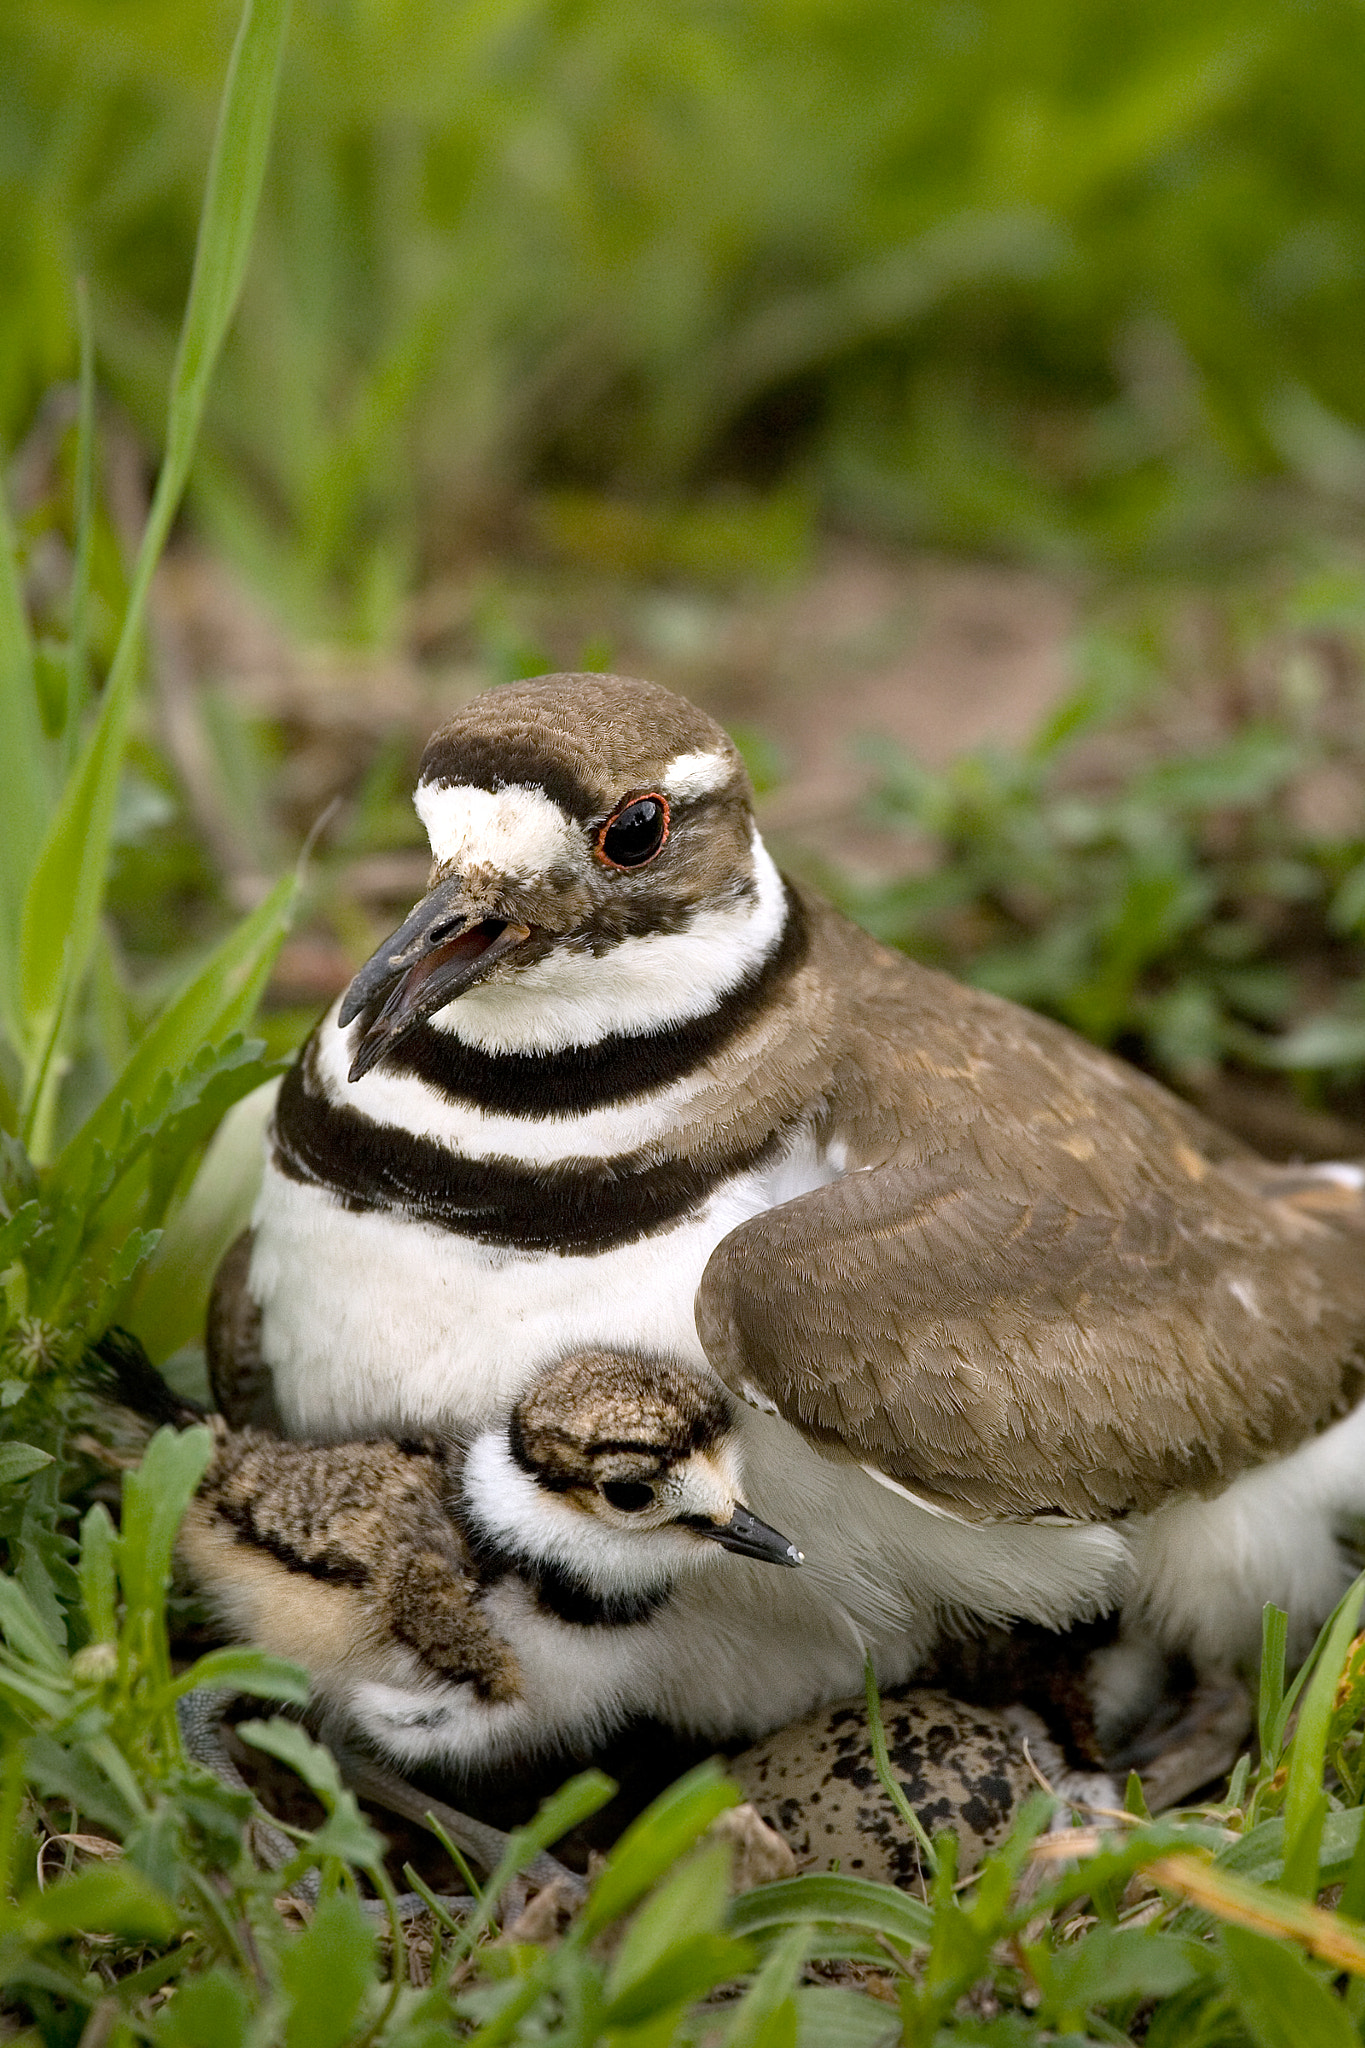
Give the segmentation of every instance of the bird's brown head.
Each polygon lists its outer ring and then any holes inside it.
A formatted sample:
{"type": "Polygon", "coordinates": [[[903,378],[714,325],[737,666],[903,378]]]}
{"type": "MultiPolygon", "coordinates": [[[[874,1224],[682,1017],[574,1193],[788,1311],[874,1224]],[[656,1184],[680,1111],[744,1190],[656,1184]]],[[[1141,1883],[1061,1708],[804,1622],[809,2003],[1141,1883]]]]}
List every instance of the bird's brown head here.
{"type": "MultiPolygon", "coordinates": [[[[649,981],[687,983],[688,947],[648,956],[639,942],[692,938],[723,950],[726,918],[735,925],[741,955],[748,945],[747,925],[780,887],[753,828],[749,779],[733,743],[706,713],[654,683],[608,675],[556,674],[505,686],[477,698],[431,738],[423,755],[415,801],[432,845],[430,891],[357,974],[341,1003],[340,1025],[359,1024],[350,1044],[354,1082],[427,1020],[461,998],[461,1026],[494,1050],[519,1049],[519,1035],[593,1036],[592,1020],[649,1000],[649,981]]],[[[673,997],[656,987],[666,1011],[673,997]]]]}
{"type": "Polygon", "coordinates": [[[683,1551],[706,1554],[715,1546],[769,1562],[794,1565],[802,1561],[789,1540],[757,1519],[743,1503],[733,1409],[717,1385],[677,1360],[594,1349],[575,1352],[542,1373],[515,1406],[506,1437],[514,1466],[533,1483],[544,1504],[637,1540],[646,1532],[672,1532],[683,1551]]]}

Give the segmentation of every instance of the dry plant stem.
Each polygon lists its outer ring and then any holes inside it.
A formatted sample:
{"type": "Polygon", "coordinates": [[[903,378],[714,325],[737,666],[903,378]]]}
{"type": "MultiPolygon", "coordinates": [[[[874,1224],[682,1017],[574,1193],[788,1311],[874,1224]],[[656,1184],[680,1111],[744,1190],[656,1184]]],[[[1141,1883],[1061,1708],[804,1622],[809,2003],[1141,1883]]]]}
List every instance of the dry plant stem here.
{"type": "MultiPolygon", "coordinates": [[[[150,683],[162,743],[183,789],[197,836],[202,840],[235,908],[252,909],[267,895],[271,883],[258,866],[226,800],[209,745],[199,703],[196,678],[182,621],[163,596],[156,576],[147,597],[150,683]]],[[[110,434],[106,459],[107,493],[112,518],[126,561],[134,560],[149,509],[139,450],[130,433],[110,434]]]]}

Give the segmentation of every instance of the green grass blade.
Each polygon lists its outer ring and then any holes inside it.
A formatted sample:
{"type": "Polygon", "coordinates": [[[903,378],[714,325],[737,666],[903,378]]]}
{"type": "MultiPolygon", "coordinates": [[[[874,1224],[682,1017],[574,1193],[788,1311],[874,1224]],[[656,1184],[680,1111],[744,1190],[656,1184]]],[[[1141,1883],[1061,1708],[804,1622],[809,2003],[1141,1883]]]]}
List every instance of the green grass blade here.
{"type": "Polygon", "coordinates": [[[49,799],[48,770],[34,681],[32,643],[24,604],[15,537],[3,491],[0,484],[0,1016],[12,1038],[19,1039],[18,949],[24,889],[42,841],[49,799]]]}
{"type": "Polygon", "coordinates": [[[94,521],[95,421],[95,350],[88,289],[83,277],[76,282],[76,304],[80,354],[78,419],[74,495],[75,557],[72,578],[67,656],[67,694],[63,740],[64,764],[68,773],[74,763],[89,690],[89,604],[94,521]]]}
{"type": "Polygon", "coordinates": [[[288,925],[299,887],[296,874],[284,876],[258,908],[229,932],[197,975],[173,999],[130,1056],[117,1081],[61,1154],[54,1170],[54,1184],[75,1188],[88,1172],[95,1147],[114,1148],[122,1124],[125,1104],[140,1112],[162,1075],[180,1071],[204,1046],[220,1044],[249,1023],[288,925]]]}
{"type": "Polygon", "coordinates": [[[1284,1889],[1313,1898],[1318,1888],[1318,1859],[1327,1801],[1323,1786],[1327,1741],[1338,1680],[1357,1626],[1365,1583],[1364,1573],[1353,1584],[1337,1610],[1304,1694],[1289,1754],[1284,1814],[1286,1843],[1284,1889]]]}
{"type": "Polygon", "coordinates": [[[246,0],[228,74],[210,166],[188,301],[172,378],[165,456],[133,573],[125,616],[96,725],[69,780],[44,841],[24,902],[20,949],[21,1005],[32,1029],[60,1008],[64,984],[80,985],[90,960],[106,881],[115,806],[151,580],[186,482],[211,377],[239,292],[251,240],[268,150],[289,0],[246,0]]]}
{"type": "Polygon", "coordinates": [[[875,1767],[883,1789],[917,1845],[924,1870],[931,1875],[938,1870],[938,1856],[923,1825],[914,1810],[893,1770],[886,1741],[879,1694],[871,1656],[865,1660],[865,1691],[870,1739],[875,1767]]]}
{"type": "Polygon", "coordinates": [[[1263,1628],[1259,1686],[1258,1715],[1259,1743],[1263,1761],[1269,1766],[1273,1764],[1283,1737],[1279,1717],[1284,1698],[1288,1619],[1285,1611],[1269,1603],[1263,1608],[1263,1628]]]}

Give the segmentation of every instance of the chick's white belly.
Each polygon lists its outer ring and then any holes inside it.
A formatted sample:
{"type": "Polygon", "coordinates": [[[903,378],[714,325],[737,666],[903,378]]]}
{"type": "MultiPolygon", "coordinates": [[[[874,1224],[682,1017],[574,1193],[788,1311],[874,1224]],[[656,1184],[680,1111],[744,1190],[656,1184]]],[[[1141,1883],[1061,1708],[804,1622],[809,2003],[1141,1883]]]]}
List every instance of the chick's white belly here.
{"type": "Polygon", "coordinates": [[[748,1217],[832,1178],[832,1171],[806,1141],[775,1169],[738,1175],[681,1224],[590,1257],[506,1250],[393,1214],[350,1211],[322,1189],[298,1183],[268,1165],[256,1212],[250,1288],[261,1309],[261,1341],[286,1429],[297,1436],[338,1441],[366,1433],[439,1427],[476,1428],[505,1413],[538,1369],[578,1345],[655,1350],[706,1365],[696,1332],[693,1302],[708,1256],[723,1237],[748,1217]]]}

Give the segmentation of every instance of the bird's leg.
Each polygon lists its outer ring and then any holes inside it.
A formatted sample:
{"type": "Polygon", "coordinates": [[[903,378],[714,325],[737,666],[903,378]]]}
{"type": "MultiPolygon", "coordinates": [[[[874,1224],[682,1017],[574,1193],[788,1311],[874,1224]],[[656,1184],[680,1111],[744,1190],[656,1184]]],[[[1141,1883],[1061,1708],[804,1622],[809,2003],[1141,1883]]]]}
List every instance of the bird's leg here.
{"type": "MultiPolygon", "coordinates": [[[[186,1753],[229,1788],[255,1796],[228,1750],[223,1738],[223,1717],[234,1696],[231,1692],[200,1688],[177,1700],[177,1716],[186,1753]]],[[[298,1845],[269,1819],[257,1801],[250,1823],[252,1850],[268,1869],[280,1869],[296,1855],[298,1845]]],[[[290,1896],[310,1905],[316,1903],[320,1886],[319,1870],[310,1867],[290,1889],[290,1896]]],[[[429,1910],[427,1901],[415,1892],[396,1894],[398,1916],[405,1921],[416,1919],[429,1910]]],[[[438,1903],[455,1918],[470,1909],[468,1896],[442,1896],[438,1903]]],[[[387,1919],[388,1910],[382,1899],[364,1899],[361,1906],[371,1918],[387,1919]]]]}
{"type": "MultiPolygon", "coordinates": [[[[414,1786],[395,1771],[343,1746],[334,1752],[346,1781],[358,1795],[429,1829],[433,1822],[448,1835],[453,1844],[485,1873],[494,1871],[506,1852],[510,1838],[500,1830],[462,1814],[414,1786]]],[[[549,1853],[540,1850],[524,1867],[520,1877],[536,1888],[557,1884],[564,1899],[577,1903],[586,1895],[586,1882],[549,1853]]]]}
{"type": "MultiPolygon", "coordinates": [[[[264,1812],[228,1750],[223,1737],[223,1718],[234,1697],[231,1692],[199,1688],[184,1695],[177,1701],[177,1716],[184,1747],[188,1755],[229,1788],[252,1795],[254,1810],[249,1822],[251,1845],[259,1860],[269,1869],[281,1869],[296,1853],[296,1844],[276,1826],[264,1812]]],[[[311,1877],[311,1895],[317,1895],[317,1872],[309,1871],[295,1890],[303,1895],[311,1877]]]]}

